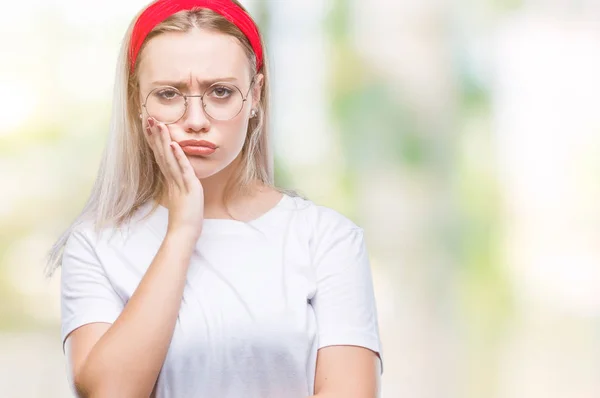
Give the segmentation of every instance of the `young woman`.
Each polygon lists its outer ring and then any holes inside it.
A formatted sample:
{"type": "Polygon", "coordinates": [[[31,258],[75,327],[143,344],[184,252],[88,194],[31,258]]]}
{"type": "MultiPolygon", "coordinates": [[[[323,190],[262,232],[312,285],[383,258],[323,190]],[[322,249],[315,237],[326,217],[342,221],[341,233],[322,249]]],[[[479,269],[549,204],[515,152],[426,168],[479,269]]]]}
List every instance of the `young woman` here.
{"type": "Polygon", "coordinates": [[[49,252],[49,274],[61,264],[62,337],[68,364],[68,378],[79,397],[263,398],[338,397],[376,398],[381,369],[381,350],[370,267],[362,229],[337,212],[274,187],[268,131],[269,104],[267,59],[257,26],[237,0],[157,0],[136,16],[124,39],[117,70],[111,131],[96,183],[85,209],[49,252]]]}

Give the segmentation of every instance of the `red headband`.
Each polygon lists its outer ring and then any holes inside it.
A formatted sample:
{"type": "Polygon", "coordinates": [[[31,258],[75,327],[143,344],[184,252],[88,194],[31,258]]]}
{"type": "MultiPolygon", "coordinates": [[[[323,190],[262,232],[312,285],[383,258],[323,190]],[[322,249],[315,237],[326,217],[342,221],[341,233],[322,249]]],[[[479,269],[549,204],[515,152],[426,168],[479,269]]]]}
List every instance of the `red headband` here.
{"type": "Polygon", "coordinates": [[[258,29],[251,17],[242,9],[230,0],[158,0],[146,8],[137,20],[133,30],[130,45],[130,71],[134,70],[137,58],[140,50],[145,39],[155,26],[162,22],[172,15],[183,10],[191,10],[195,8],[204,8],[209,9],[221,15],[234,24],[243,32],[248,39],[253,49],[256,56],[257,70],[261,68],[263,61],[262,47],[258,29]]]}

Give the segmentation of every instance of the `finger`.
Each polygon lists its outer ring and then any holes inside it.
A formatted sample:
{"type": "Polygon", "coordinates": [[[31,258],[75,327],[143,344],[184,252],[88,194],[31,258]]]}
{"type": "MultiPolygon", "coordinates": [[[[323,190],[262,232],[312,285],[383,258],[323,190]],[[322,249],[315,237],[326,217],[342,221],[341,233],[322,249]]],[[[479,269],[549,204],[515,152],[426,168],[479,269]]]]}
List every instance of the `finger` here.
{"type": "Polygon", "coordinates": [[[164,149],[161,141],[160,134],[157,128],[157,122],[150,117],[147,120],[147,124],[143,127],[146,135],[147,141],[151,149],[155,159],[160,171],[160,178],[165,180],[165,184],[170,185],[172,181],[168,167],[165,163],[164,156],[164,149]]]}
{"type": "Polygon", "coordinates": [[[162,146],[164,150],[164,161],[167,168],[169,172],[170,176],[178,186],[182,189],[186,188],[185,187],[180,167],[177,160],[174,155],[170,146],[171,142],[173,141],[167,126],[162,123],[158,123],[157,127],[160,135],[162,146]]]}
{"type": "Polygon", "coordinates": [[[177,142],[172,142],[170,145],[172,149],[174,156],[178,162],[181,172],[185,187],[188,191],[193,187],[197,179],[193,168],[189,160],[177,142]]]}
{"type": "Polygon", "coordinates": [[[161,161],[160,160],[160,152],[158,152],[156,142],[157,137],[150,125],[150,116],[144,123],[142,120],[142,131],[144,138],[151,150],[158,165],[160,166],[161,161]]]}
{"type": "Polygon", "coordinates": [[[160,166],[164,157],[164,148],[161,144],[161,138],[159,133],[157,121],[153,118],[149,117],[147,121],[148,124],[146,129],[148,136],[149,140],[157,158],[157,163],[158,161],[160,166]]]}
{"type": "Polygon", "coordinates": [[[145,140],[152,151],[154,154],[155,150],[155,146],[154,141],[155,141],[155,137],[153,137],[153,134],[150,127],[146,125],[142,125],[143,132],[145,139],[145,140]]]}
{"type": "Polygon", "coordinates": [[[144,127],[148,142],[160,171],[160,177],[164,182],[167,187],[176,184],[171,175],[168,165],[166,164],[164,152],[165,152],[157,120],[149,116],[144,127]]]}

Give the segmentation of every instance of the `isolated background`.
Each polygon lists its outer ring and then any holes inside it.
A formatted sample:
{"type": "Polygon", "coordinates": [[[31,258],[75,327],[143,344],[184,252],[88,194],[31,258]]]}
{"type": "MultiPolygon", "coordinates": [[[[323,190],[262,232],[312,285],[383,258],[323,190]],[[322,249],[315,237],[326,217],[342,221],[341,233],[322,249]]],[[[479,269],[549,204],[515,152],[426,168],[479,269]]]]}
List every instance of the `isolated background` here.
{"type": "MultiPolygon", "coordinates": [[[[277,156],[277,183],[300,191],[316,202],[339,210],[365,229],[373,268],[385,362],[382,398],[590,398],[600,396],[600,111],[600,1],[442,0],[242,0],[259,22],[266,37],[274,81],[273,137],[277,156]]],[[[81,210],[96,174],[107,133],[116,56],[122,36],[133,15],[147,2],[142,0],[31,0],[4,4],[0,40],[0,390],[3,398],[69,397],[59,334],[59,274],[49,281],[42,278],[43,257],[56,238],[81,210]]]]}

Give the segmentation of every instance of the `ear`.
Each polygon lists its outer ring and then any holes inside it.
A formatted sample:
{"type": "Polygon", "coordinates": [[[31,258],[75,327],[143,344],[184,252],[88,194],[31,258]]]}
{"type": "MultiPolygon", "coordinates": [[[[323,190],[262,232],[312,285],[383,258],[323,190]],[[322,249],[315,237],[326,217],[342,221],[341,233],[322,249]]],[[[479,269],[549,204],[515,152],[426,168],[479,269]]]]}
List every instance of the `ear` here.
{"type": "Polygon", "coordinates": [[[264,82],[264,76],[261,72],[255,76],[254,80],[255,80],[252,90],[252,108],[257,109],[259,102],[260,104],[262,90],[264,82]]]}

